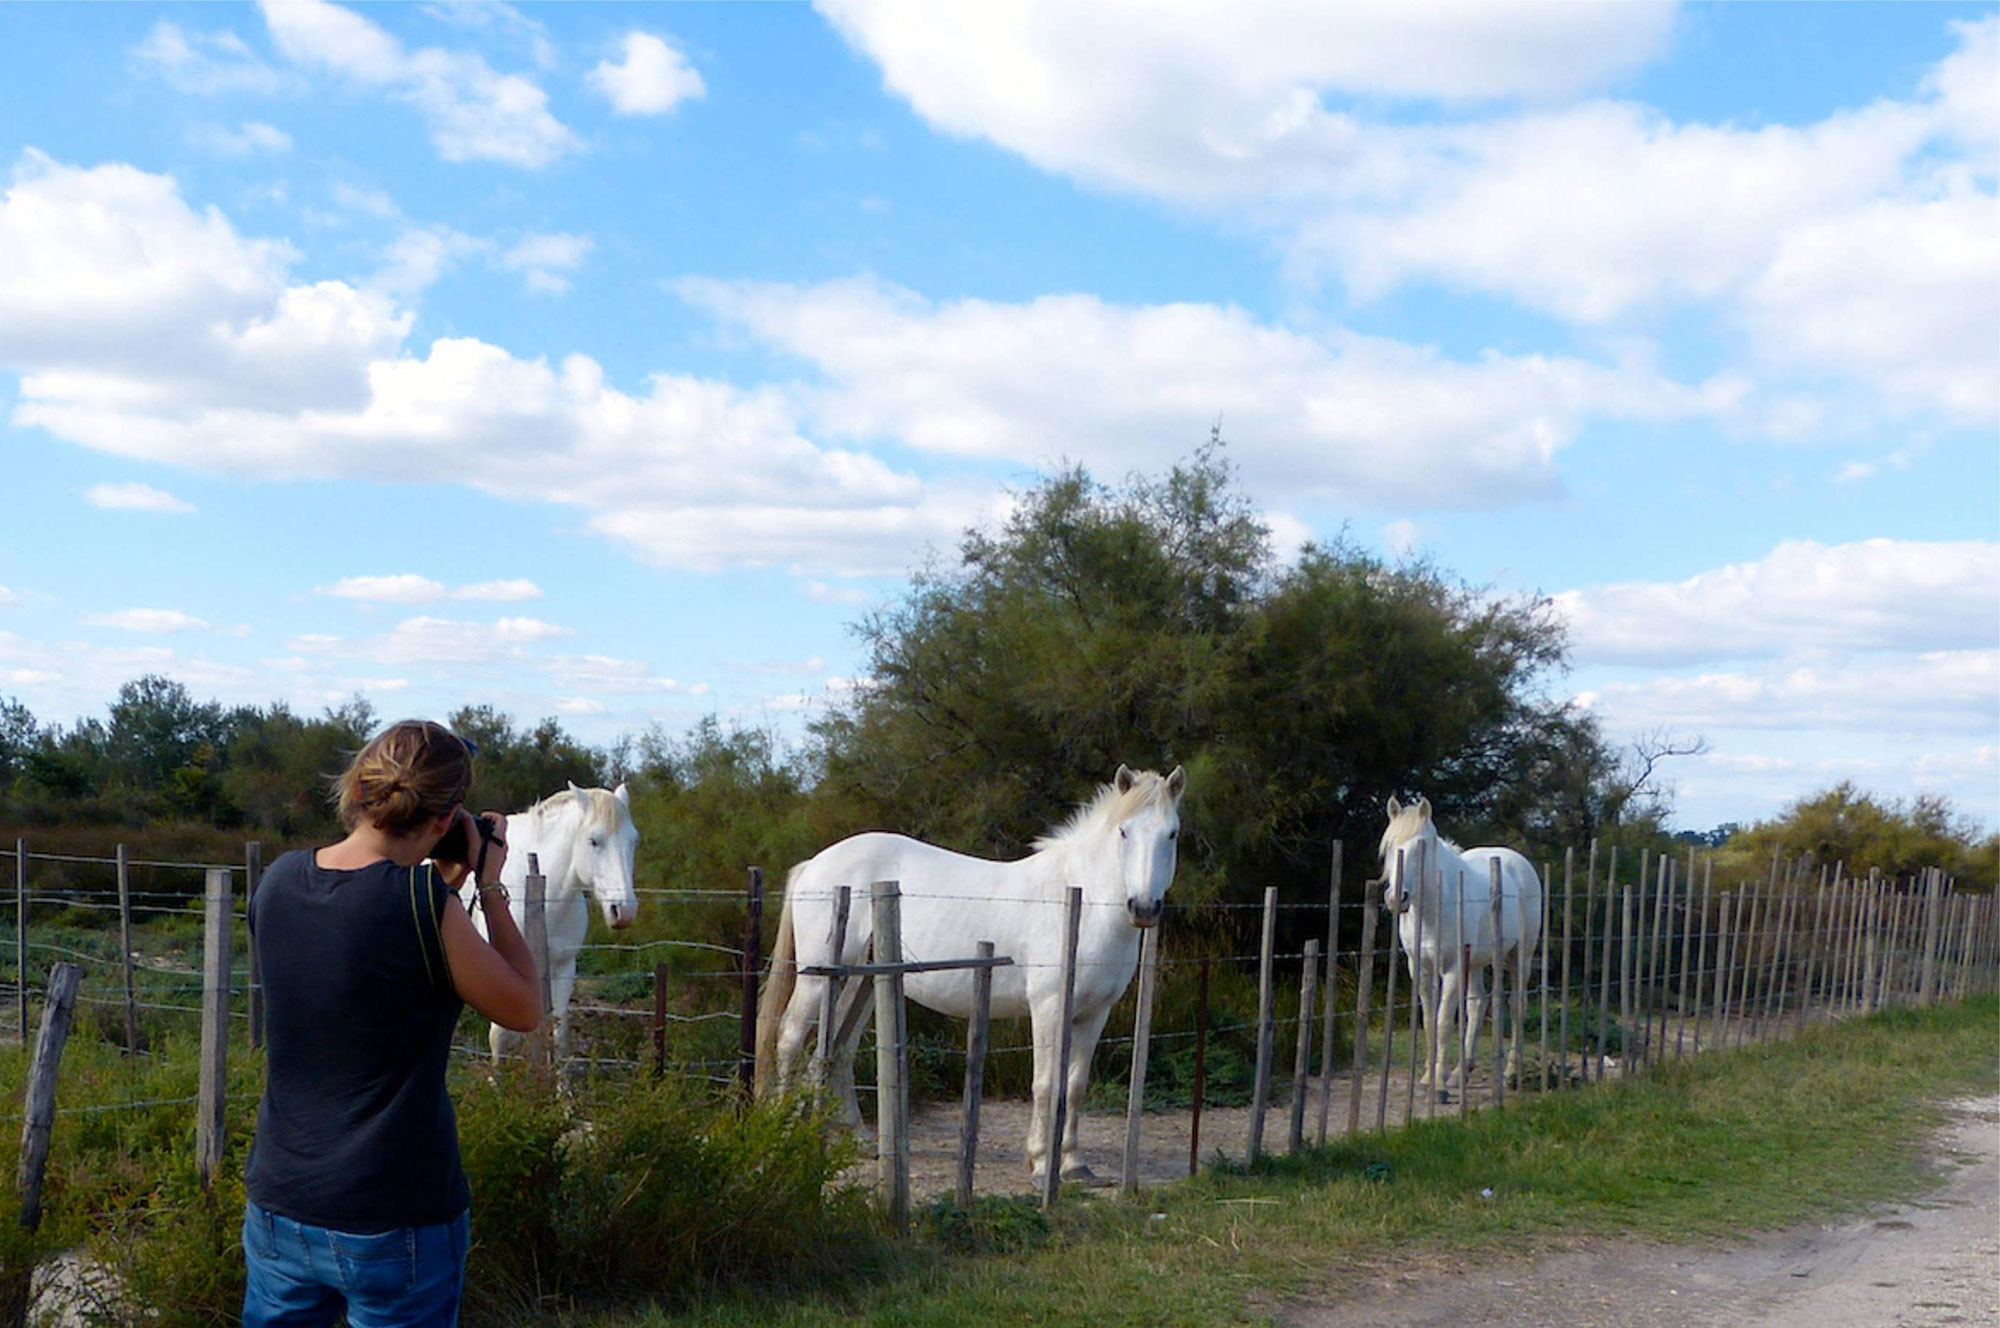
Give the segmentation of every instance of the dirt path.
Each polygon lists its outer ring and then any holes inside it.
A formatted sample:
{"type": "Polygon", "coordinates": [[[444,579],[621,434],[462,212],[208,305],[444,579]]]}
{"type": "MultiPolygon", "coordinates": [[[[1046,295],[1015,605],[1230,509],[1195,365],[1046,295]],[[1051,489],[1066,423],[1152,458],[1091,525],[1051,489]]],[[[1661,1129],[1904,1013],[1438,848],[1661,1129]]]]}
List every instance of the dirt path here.
{"type": "Polygon", "coordinates": [[[1729,1248],[1595,1240],[1535,1259],[1488,1261],[1471,1268],[1379,1269],[1347,1280],[1351,1289],[1288,1308],[1280,1320],[1295,1328],[1510,1328],[1520,1325],[1564,1325],[1568,1328],[1894,1328],[1939,1325],[2000,1326],[2000,1095],[1960,1102],[1957,1120],[1939,1137],[1936,1162],[1943,1184],[1923,1201],[1836,1224],[1804,1226],[1729,1248]]]}

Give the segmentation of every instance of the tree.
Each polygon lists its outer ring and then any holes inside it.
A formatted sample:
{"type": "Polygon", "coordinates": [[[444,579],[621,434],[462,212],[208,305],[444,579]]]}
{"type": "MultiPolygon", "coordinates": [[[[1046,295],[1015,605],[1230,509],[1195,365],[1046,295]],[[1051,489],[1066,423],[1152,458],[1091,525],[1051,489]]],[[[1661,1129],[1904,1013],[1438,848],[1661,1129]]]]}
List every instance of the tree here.
{"type": "Polygon", "coordinates": [[[1135,479],[1113,491],[1072,467],[1032,488],[999,530],[967,533],[955,568],[928,567],[902,602],[864,621],[872,684],[815,727],[821,798],[844,799],[853,824],[888,825],[965,851],[1012,857],[1122,763],[1190,770],[1177,898],[1254,899],[1266,883],[1323,881],[1330,842],[1373,843],[1389,793],[1426,793],[1452,823],[1510,835],[1567,825],[1596,811],[1614,761],[1588,720],[1540,698],[1540,682],[1563,663],[1564,629],[1545,601],[1482,595],[1423,563],[1389,566],[1342,541],[1306,549],[1292,566],[1277,566],[1266,534],[1213,442],[1158,481],[1135,479]],[[1558,815],[1535,820],[1536,786],[1554,771],[1574,787],[1558,815]]]}
{"type": "Polygon", "coordinates": [[[449,717],[448,728],[478,745],[474,782],[466,801],[477,810],[521,811],[543,797],[564,790],[570,782],[591,786],[602,782],[604,761],[597,752],[571,738],[554,718],[545,718],[532,730],[517,729],[509,716],[489,705],[464,706],[449,717]]]}
{"type": "Polygon", "coordinates": [[[1939,867],[1964,887],[1992,891],[2000,858],[2000,835],[1982,835],[1975,824],[1957,813],[1945,796],[1924,794],[1907,807],[1898,801],[1883,801],[1845,781],[1797,801],[1779,816],[1732,835],[1717,855],[1717,873],[1732,879],[1755,879],[1764,872],[1774,851],[1783,859],[1805,858],[1809,864],[1843,868],[1849,876],[1864,876],[1873,868],[1892,878],[1905,878],[1924,868],[1939,867]]]}
{"type": "Polygon", "coordinates": [[[197,703],[183,683],[150,673],[123,685],[111,707],[107,748],[112,767],[121,781],[136,789],[152,792],[164,791],[177,772],[187,768],[204,773],[224,739],[223,713],[217,702],[197,703]]]}
{"type": "Polygon", "coordinates": [[[7,787],[24,770],[28,757],[37,747],[41,734],[33,713],[14,697],[0,698],[0,789],[7,787]]]}

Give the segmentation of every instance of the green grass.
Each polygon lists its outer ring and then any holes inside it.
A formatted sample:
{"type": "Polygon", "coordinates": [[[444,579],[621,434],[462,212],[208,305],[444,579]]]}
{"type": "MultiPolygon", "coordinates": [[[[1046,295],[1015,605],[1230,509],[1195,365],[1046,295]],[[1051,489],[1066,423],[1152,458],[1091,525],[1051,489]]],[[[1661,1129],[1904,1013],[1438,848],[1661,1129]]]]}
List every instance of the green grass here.
{"type": "Polygon", "coordinates": [[[1926,1137],[1942,1118],[1944,1098],[1995,1087],[2000,1004],[1989,998],[1933,1011],[1895,1012],[1808,1033],[1803,1039],[1666,1067],[1646,1079],[1549,1097],[1461,1123],[1445,1120],[1244,1170],[1225,1166],[1132,1204],[1096,1195],[1068,1199],[1042,1227],[1012,1206],[988,1204],[968,1215],[935,1209],[928,1235],[903,1247],[890,1266],[843,1285],[744,1296],[673,1314],[657,1309],[598,1314],[591,1328],[812,1328],[864,1324],[958,1328],[967,1323],[1063,1325],[1199,1325],[1257,1322],[1274,1298],[1336,1287],[1343,1270],[1451,1251],[1524,1251],[1583,1233],[1644,1236],[1669,1241],[1724,1239],[1920,1193],[1931,1180],[1923,1164],[1926,1137]]]}

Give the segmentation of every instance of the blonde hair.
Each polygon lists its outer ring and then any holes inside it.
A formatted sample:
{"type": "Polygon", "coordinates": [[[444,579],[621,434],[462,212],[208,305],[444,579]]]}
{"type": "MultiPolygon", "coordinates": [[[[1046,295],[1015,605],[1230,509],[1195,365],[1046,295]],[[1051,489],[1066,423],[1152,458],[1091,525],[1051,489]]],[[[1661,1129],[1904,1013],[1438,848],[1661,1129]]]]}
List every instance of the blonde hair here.
{"type": "Polygon", "coordinates": [[[364,819],[386,834],[401,835],[424,826],[463,800],[472,780],[472,748],[443,726],[428,720],[404,720],[389,727],[364,746],[334,782],[341,822],[351,832],[364,819]]]}

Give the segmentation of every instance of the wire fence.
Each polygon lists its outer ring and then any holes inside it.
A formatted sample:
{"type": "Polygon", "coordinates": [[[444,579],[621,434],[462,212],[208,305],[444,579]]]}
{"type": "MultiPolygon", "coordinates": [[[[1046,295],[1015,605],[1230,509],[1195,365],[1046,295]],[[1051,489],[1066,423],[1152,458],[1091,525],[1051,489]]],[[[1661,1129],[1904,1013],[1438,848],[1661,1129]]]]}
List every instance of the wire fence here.
{"type": "MultiPolygon", "coordinates": [[[[1333,876],[1328,886],[1256,903],[1208,903],[1165,916],[1156,1008],[1148,1018],[1149,1103],[1192,1116],[1197,1141],[1203,1109],[1251,1106],[1240,1144],[1211,1130],[1210,1141],[1254,1154],[1267,1136],[1289,1148],[1636,1073],[1658,1064],[1785,1035],[1831,1020],[1996,990],[2000,939],[1992,895],[1964,893],[1936,870],[1898,879],[1776,857],[1760,879],[1716,887],[1711,864],[1689,854],[1620,856],[1591,847],[1539,867],[1539,894],[1518,885],[1437,896],[1333,876]],[[1227,944],[1253,917],[1264,922],[1260,947],[1227,944]],[[1492,935],[1527,937],[1491,965],[1492,935]],[[1458,897],[1460,918],[1437,917],[1458,897]]],[[[258,979],[242,920],[262,861],[254,844],[236,865],[45,854],[0,847],[0,882],[13,881],[13,938],[0,935],[0,1029],[22,1034],[53,963],[81,965],[87,1025],[141,1059],[199,1028],[205,993],[220,985],[227,1025],[260,1038],[258,979]],[[221,975],[204,973],[203,887],[218,872],[228,879],[229,963],[221,975]]],[[[758,979],[783,892],[651,887],[637,893],[658,910],[688,905],[711,928],[765,914],[740,945],[698,936],[591,937],[577,954],[577,988],[560,1012],[565,1074],[603,1077],[674,1074],[721,1089],[746,1083],[758,979]]],[[[983,909],[1061,908],[1060,891],[999,899],[904,886],[903,908],[950,910],[969,954],[983,909]]],[[[1138,963],[1138,932],[1125,923],[1123,898],[1084,899],[1085,926],[1131,933],[1078,965],[1087,986],[1094,968],[1124,992],[1138,963]]],[[[939,1020],[917,1028],[918,1091],[948,1098],[966,1066],[954,1026],[939,1020]]],[[[1101,1036],[1074,1051],[1110,1085],[1139,1057],[1129,995],[1104,1020],[1101,1036]]],[[[1003,1087],[1025,1088],[1036,1049],[1023,1024],[985,1049],[1003,1087]]],[[[139,1097],[58,1109],[75,1114],[197,1105],[194,1097],[139,1097]]],[[[492,1054],[478,1021],[467,1019],[452,1054],[472,1065],[492,1054]]],[[[1060,961],[1022,953],[1012,965],[1022,983],[1043,982],[1060,961]]],[[[866,908],[856,908],[852,943],[866,945],[866,908]]],[[[904,953],[904,960],[950,960],[960,955],[904,953]]]]}

